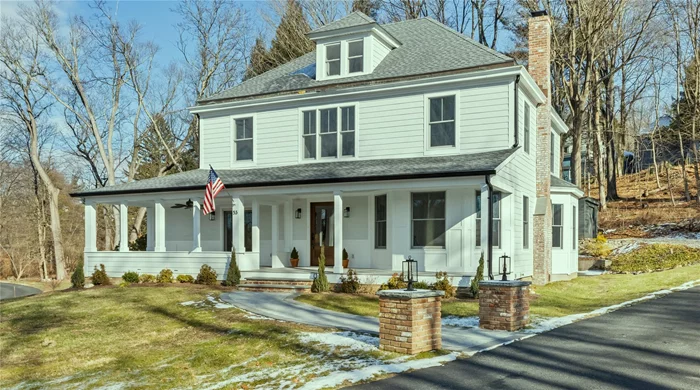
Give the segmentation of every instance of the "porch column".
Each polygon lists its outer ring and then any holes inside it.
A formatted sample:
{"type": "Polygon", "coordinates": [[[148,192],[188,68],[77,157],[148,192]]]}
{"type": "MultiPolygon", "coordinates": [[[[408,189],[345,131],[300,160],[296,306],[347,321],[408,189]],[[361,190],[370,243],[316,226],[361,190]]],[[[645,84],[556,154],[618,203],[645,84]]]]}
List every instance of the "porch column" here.
{"type": "Polygon", "coordinates": [[[293,232],[293,216],[294,214],[292,200],[290,199],[284,203],[283,219],[284,223],[285,252],[291,252],[293,247],[292,230],[293,232]]]}
{"type": "Polygon", "coordinates": [[[165,209],[161,201],[156,201],[154,205],[154,252],[165,252],[166,248],[165,243],[165,209]]]}
{"type": "Polygon", "coordinates": [[[482,184],[481,189],[480,203],[481,211],[481,231],[480,237],[481,239],[480,246],[484,256],[485,264],[488,260],[488,224],[489,218],[488,195],[489,197],[488,187],[486,184],[482,184]]]}
{"type": "Polygon", "coordinates": [[[201,220],[201,211],[200,204],[196,199],[193,202],[192,212],[193,224],[192,252],[202,252],[201,243],[201,234],[200,230],[201,220]]]}
{"type": "Polygon", "coordinates": [[[235,249],[236,253],[245,253],[244,232],[244,228],[245,224],[244,219],[244,211],[245,213],[243,202],[239,195],[234,195],[232,198],[232,242],[235,249]]]}
{"type": "Polygon", "coordinates": [[[119,203],[119,212],[120,222],[119,226],[120,232],[120,241],[119,245],[120,247],[119,252],[129,252],[128,239],[128,206],[124,203],[119,203]]]}
{"type": "Polygon", "coordinates": [[[284,268],[284,265],[278,255],[279,251],[279,205],[276,204],[271,207],[272,210],[271,215],[271,230],[272,228],[271,237],[272,242],[271,251],[271,268],[284,268]]]}
{"type": "Polygon", "coordinates": [[[94,202],[86,199],[84,208],[85,240],[84,252],[97,252],[96,242],[97,238],[96,213],[96,208],[94,202]]]}
{"type": "Polygon", "coordinates": [[[260,207],[259,203],[257,199],[253,199],[252,206],[252,252],[260,254],[260,230],[259,226],[260,214],[260,207]]]}
{"type": "Polygon", "coordinates": [[[334,262],[333,273],[343,274],[342,260],[343,246],[343,209],[342,192],[337,190],[334,194],[334,262]]]}
{"type": "Polygon", "coordinates": [[[147,224],[147,246],[146,251],[154,251],[154,244],[155,232],[154,227],[155,215],[155,210],[152,206],[147,208],[146,214],[147,224]]]}

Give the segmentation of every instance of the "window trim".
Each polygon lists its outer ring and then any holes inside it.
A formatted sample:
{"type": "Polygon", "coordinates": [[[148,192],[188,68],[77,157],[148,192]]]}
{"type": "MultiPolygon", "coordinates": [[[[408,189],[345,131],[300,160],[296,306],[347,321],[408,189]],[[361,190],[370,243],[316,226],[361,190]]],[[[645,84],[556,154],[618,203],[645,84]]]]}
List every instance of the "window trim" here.
{"type": "Polygon", "coordinates": [[[230,115],[229,131],[230,135],[230,161],[229,163],[231,167],[253,166],[257,165],[257,136],[258,132],[257,125],[257,113],[249,113],[251,114],[230,115]],[[237,136],[236,131],[236,120],[241,119],[247,119],[252,117],[253,125],[253,135],[252,139],[253,143],[252,158],[251,160],[237,160],[236,139],[237,136]]]}
{"type": "MultiPolygon", "coordinates": [[[[481,248],[481,229],[479,225],[482,219],[480,216],[478,216],[481,211],[476,206],[478,204],[480,208],[480,201],[481,191],[477,190],[475,193],[475,201],[475,209],[474,216],[475,222],[474,227],[476,248],[481,248]]],[[[492,196],[498,194],[499,196],[497,204],[498,206],[498,213],[499,217],[493,219],[501,222],[498,225],[498,245],[492,245],[492,248],[498,249],[502,249],[502,209],[503,193],[499,191],[493,191],[492,196]]]]}
{"type": "Polygon", "coordinates": [[[347,54],[346,58],[347,62],[347,75],[360,75],[365,73],[365,47],[364,38],[357,38],[359,39],[347,40],[346,44],[347,48],[347,54]],[[349,48],[351,43],[355,43],[360,41],[362,49],[362,54],[359,56],[351,56],[349,48]],[[350,69],[350,59],[362,58],[362,70],[353,72],[350,69]]]}
{"type": "Polygon", "coordinates": [[[523,242],[523,249],[528,249],[529,251],[530,245],[530,211],[529,196],[523,196],[523,224],[522,228],[523,228],[522,234],[523,242]]]}
{"type": "Polygon", "coordinates": [[[323,56],[324,62],[324,77],[329,78],[342,77],[343,73],[343,46],[342,41],[336,41],[324,44],[323,56]],[[328,48],[331,46],[335,46],[338,45],[339,56],[337,60],[328,60],[328,48]],[[338,74],[333,75],[329,74],[329,63],[338,61],[338,74]]]}
{"type": "Polygon", "coordinates": [[[578,218],[577,211],[577,207],[574,203],[574,205],[572,205],[572,239],[572,249],[575,250],[577,249],[577,244],[578,240],[577,229],[578,225],[577,224],[578,218]]]}
{"type": "Polygon", "coordinates": [[[447,191],[411,191],[409,200],[410,214],[410,234],[409,239],[410,243],[410,247],[413,251],[415,249],[438,250],[446,250],[447,236],[448,229],[447,222],[447,191]],[[445,236],[445,244],[442,246],[414,246],[413,242],[414,222],[415,220],[413,214],[413,194],[423,194],[425,193],[440,193],[444,194],[445,216],[443,219],[437,218],[433,218],[419,219],[419,221],[436,221],[443,220],[445,223],[445,229],[443,233],[445,236]]]}
{"type": "Polygon", "coordinates": [[[359,119],[359,102],[349,102],[341,104],[332,104],[302,107],[298,109],[298,127],[299,125],[298,138],[299,147],[298,156],[298,163],[312,163],[333,161],[358,159],[359,151],[360,122],[359,119]],[[337,157],[321,157],[321,134],[320,130],[321,116],[320,112],[327,109],[337,109],[337,116],[336,131],[337,139],[337,157]],[[342,156],[342,134],[350,131],[342,131],[342,108],[354,107],[355,122],[354,137],[354,156],[342,156]],[[304,134],[304,113],[314,111],[316,120],[316,153],[315,158],[304,158],[304,140],[306,136],[304,134]]]}
{"type": "Polygon", "coordinates": [[[460,110],[460,92],[457,90],[449,90],[440,92],[425,94],[423,95],[424,99],[424,154],[427,155],[454,154],[460,153],[460,119],[461,115],[460,110]],[[454,96],[455,100],[455,146],[448,146],[450,145],[431,147],[430,144],[430,137],[431,133],[430,122],[430,100],[435,98],[446,97],[449,96],[454,96]]]}
{"type": "Polygon", "coordinates": [[[388,194],[381,194],[379,195],[375,195],[374,200],[374,249],[387,249],[387,232],[389,215],[388,202],[388,194]],[[383,197],[385,205],[385,216],[383,220],[379,220],[377,216],[377,199],[383,197]],[[384,231],[384,246],[379,246],[377,242],[377,234],[378,230],[377,227],[379,223],[384,223],[385,228],[384,231]]]}
{"type": "Polygon", "coordinates": [[[564,220],[565,222],[564,213],[565,209],[564,204],[560,203],[553,203],[552,206],[552,249],[564,249],[564,220]],[[561,210],[560,212],[561,218],[560,225],[555,225],[554,216],[555,214],[554,210],[554,206],[560,206],[561,210]],[[560,246],[554,246],[554,229],[555,227],[559,228],[560,246]]]}

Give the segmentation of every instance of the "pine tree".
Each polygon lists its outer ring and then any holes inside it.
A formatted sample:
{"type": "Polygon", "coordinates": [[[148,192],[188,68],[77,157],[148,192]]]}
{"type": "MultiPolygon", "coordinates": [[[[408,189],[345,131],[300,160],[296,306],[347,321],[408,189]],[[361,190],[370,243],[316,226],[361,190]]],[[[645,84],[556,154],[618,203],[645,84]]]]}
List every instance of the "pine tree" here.
{"type": "Polygon", "coordinates": [[[310,27],[306,19],[300,2],[296,0],[288,0],[284,14],[281,19],[267,56],[266,67],[269,62],[270,69],[279,66],[314,50],[315,44],[305,35],[310,31],[310,27]]]}
{"type": "Polygon", "coordinates": [[[261,36],[257,36],[254,47],[252,49],[250,59],[250,63],[244,77],[244,80],[254,77],[267,71],[271,69],[268,58],[269,54],[265,44],[264,38],[261,36]]]}
{"type": "Polygon", "coordinates": [[[311,288],[313,292],[325,292],[329,290],[329,284],[327,278],[325,274],[325,259],[324,248],[325,247],[321,246],[320,251],[319,263],[318,268],[318,276],[314,280],[311,288]]]}
{"type": "Polygon", "coordinates": [[[484,269],[484,255],[482,251],[477,269],[476,274],[471,281],[470,289],[473,297],[478,299],[479,293],[479,282],[483,279],[484,269]]]}
{"type": "Polygon", "coordinates": [[[381,0],[354,0],[352,4],[352,11],[359,11],[372,18],[376,20],[379,10],[381,6],[381,0]]]}
{"type": "Polygon", "coordinates": [[[235,286],[240,284],[241,275],[239,268],[237,264],[236,257],[235,248],[233,248],[231,252],[231,259],[228,270],[226,279],[221,283],[225,286],[235,286]]]}
{"type": "Polygon", "coordinates": [[[84,288],[85,282],[84,272],[83,268],[83,264],[84,263],[80,262],[74,271],[71,277],[71,283],[73,288],[84,288]]]}

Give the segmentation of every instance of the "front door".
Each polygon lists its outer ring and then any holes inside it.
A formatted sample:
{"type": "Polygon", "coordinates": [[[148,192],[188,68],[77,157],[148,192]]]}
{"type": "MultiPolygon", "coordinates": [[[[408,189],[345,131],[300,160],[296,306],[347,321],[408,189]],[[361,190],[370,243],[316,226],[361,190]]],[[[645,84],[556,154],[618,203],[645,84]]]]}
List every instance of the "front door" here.
{"type": "Polygon", "coordinates": [[[311,230],[310,233],[311,243],[310,251],[311,255],[310,264],[317,267],[320,254],[320,249],[323,245],[325,254],[325,266],[334,266],[334,205],[331,201],[325,203],[311,203],[311,212],[310,216],[311,220],[310,226],[311,230]]]}

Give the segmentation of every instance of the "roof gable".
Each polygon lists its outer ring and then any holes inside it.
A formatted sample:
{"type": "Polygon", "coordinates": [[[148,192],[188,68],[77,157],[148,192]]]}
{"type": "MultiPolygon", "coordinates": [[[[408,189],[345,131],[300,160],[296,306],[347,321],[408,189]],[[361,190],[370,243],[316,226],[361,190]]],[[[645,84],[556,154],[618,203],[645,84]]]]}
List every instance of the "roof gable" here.
{"type": "Polygon", "coordinates": [[[318,33],[322,33],[339,30],[347,28],[360,26],[378,24],[375,20],[370,17],[359,11],[355,11],[344,17],[340,19],[320,27],[310,32],[309,35],[318,33]]]}

